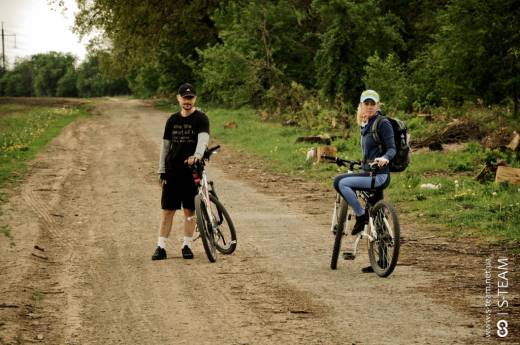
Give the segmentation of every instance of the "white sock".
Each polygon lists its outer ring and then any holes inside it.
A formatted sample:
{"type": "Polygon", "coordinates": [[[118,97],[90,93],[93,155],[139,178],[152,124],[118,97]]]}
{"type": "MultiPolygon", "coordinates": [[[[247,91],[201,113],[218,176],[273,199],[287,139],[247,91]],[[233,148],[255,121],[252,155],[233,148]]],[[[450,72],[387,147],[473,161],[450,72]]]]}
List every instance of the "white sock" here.
{"type": "Polygon", "coordinates": [[[187,246],[191,248],[191,245],[192,237],[190,237],[184,236],[183,248],[185,246],[187,246]]]}
{"type": "Polygon", "coordinates": [[[168,238],[160,236],[158,240],[158,246],[164,249],[166,245],[166,239],[168,238]]]}

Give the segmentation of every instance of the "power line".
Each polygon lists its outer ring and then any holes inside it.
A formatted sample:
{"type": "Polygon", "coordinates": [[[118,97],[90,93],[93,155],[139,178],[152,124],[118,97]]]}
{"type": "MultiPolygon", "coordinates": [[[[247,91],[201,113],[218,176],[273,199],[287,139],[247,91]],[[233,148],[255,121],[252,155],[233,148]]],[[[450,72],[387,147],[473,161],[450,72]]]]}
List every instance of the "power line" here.
{"type": "Polygon", "coordinates": [[[16,48],[16,34],[5,34],[4,32],[3,21],[1,24],[1,30],[2,48],[2,64],[4,71],[6,67],[4,66],[6,65],[5,60],[5,43],[4,43],[6,35],[7,36],[14,36],[14,48],[16,48]]]}

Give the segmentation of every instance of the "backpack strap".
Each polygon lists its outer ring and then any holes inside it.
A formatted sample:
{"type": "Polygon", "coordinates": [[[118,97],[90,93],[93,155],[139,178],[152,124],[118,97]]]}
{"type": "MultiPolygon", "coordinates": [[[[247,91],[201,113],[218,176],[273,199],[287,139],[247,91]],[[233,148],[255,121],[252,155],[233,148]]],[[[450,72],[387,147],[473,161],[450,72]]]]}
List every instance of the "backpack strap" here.
{"type": "Polygon", "coordinates": [[[381,156],[383,153],[384,155],[382,142],[378,132],[378,128],[381,121],[386,117],[382,115],[378,115],[371,127],[370,132],[374,141],[379,148],[381,156]]]}

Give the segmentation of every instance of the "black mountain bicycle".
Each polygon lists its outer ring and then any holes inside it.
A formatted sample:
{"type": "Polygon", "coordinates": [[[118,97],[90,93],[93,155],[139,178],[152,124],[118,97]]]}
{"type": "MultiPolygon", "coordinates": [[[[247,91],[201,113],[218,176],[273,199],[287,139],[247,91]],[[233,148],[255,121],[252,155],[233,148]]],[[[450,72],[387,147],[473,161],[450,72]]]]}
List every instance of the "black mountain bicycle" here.
{"type": "Polygon", "coordinates": [[[206,150],[202,159],[192,165],[192,175],[195,183],[198,187],[198,193],[195,197],[195,205],[196,227],[198,234],[195,239],[201,237],[204,249],[210,262],[215,262],[217,259],[217,250],[223,254],[230,254],[235,251],[237,244],[236,230],[229,214],[218,197],[216,191],[214,182],[208,180],[205,170],[205,164],[209,160],[210,156],[218,150],[221,146],[216,146],[206,150]]]}
{"type": "MultiPolygon", "coordinates": [[[[336,270],[343,237],[355,237],[351,250],[345,249],[342,256],[346,260],[352,260],[356,258],[357,250],[360,240],[364,239],[368,240],[368,253],[371,266],[376,274],[381,277],[387,277],[393,272],[398,260],[400,245],[400,227],[397,212],[393,206],[382,198],[382,190],[390,183],[389,178],[383,187],[373,190],[360,190],[355,193],[365,203],[365,210],[369,215],[369,222],[362,232],[351,236],[351,230],[355,222],[355,215],[342,196],[337,193],[333,211],[331,230],[335,236],[330,268],[336,270]]],[[[337,157],[323,156],[321,157],[334,162],[340,167],[349,166],[348,173],[353,173],[355,167],[361,167],[361,161],[346,160],[337,157]]],[[[377,172],[377,165],[373,164],[370,169],[374,177],[377,172]]]]}

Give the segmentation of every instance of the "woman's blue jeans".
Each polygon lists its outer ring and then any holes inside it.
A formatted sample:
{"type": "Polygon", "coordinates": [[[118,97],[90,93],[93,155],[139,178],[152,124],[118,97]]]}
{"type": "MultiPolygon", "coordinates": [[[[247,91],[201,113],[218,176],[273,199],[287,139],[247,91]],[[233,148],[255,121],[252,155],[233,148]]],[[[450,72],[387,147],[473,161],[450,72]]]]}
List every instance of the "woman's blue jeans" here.
{"type": "MultiPolygon", "coordinates": [[[[354,173],[352,174],[346,174],[338,175],[334,180],[334,187],[344,198],[348,204],[352,207],[356,215],[359,216],[363,215],[365,211],[361,206],[356,196],[355,191],[358,190],[371,190],[372,178],[368,173],[354,173]]],[[[388,174],[378,174],[376,177],[374,188],[377,188],[383,185],[388,179],[388,174]]]]}

